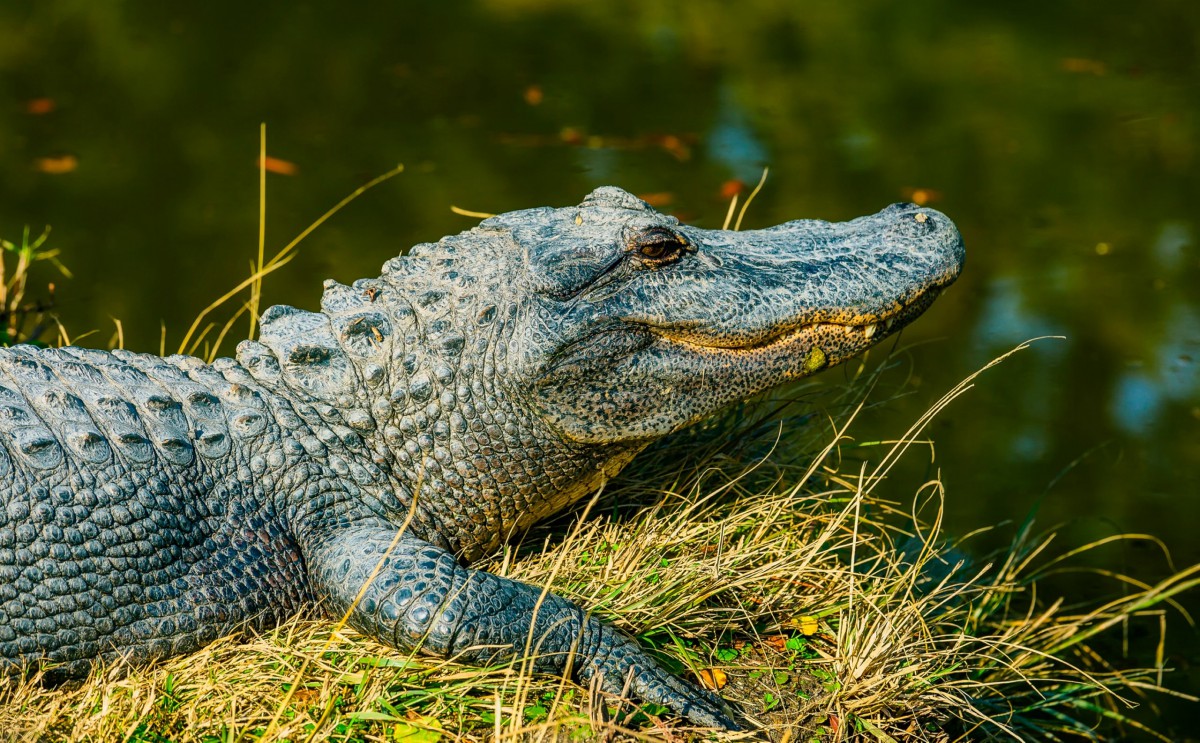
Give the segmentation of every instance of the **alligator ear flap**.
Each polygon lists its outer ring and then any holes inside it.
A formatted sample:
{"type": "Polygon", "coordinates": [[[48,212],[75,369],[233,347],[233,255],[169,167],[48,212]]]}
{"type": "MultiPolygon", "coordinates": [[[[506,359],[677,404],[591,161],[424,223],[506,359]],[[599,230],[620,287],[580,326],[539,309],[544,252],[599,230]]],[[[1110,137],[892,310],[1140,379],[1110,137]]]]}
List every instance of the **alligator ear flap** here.
{"type": "MultiPolygon", "coordinates": [[[[552,243],[545,243],[528,257],[528,271],[532,290],[563,300],[574,296],[603,273],[618,260],[623,250],[622,246],[614,242],[596,244],[583,240],[562,240],[552,243]]],[[[538,236],[530,235],[520,237],[523,244],[537,244],[538,236]]]]}
{"type": "Polygon", "coordinates": [[[604,186],[594,190],[585,197],[579,207],[598,207],[621,208],[639,211],[654,212],[654,210],[648,203],[624,190],[613,186],[604,186]]]}
{"type": "Polygon", "coordinates": [[[329,318],[324,314],[308,312],[285,306],[274,306],[264,313],[261,326],[261,342],[272,350],[278,360],[283,380],[292,388],[308,393],[312,398],[331,402],[343,406],[352,402],[359,383],[356,369],[337,341],[330,326],[329,318]]]}

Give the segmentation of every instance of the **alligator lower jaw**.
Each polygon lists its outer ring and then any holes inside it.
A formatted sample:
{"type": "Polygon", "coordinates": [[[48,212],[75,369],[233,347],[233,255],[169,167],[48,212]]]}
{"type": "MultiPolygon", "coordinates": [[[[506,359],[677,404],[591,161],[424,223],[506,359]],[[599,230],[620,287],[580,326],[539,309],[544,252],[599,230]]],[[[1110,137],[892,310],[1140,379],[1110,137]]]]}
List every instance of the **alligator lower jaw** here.
{"type": "MultiPolygon", "coordinates": [[[[812,362],[817,368],[835,364],[865,350],[886,336],[908,324],[930,306],[939,293],[939,289],[931,289],[923,292],[891,313],[859,322],[823,322],[803,323],[771,333],[763,339],[738,345],[714,341],[709,342],[692,335],[685,336],[660,328],[652,328],[651,332],[665,342],[697,354],[744,359],[748,357],[776,357],[798,351],[808,354],[811,361],[813,349],[821,349],[821,355],[825,357],[819,364],[812,362]]],[[[807,374],[817,369],[805,369],[807,374]]]]}

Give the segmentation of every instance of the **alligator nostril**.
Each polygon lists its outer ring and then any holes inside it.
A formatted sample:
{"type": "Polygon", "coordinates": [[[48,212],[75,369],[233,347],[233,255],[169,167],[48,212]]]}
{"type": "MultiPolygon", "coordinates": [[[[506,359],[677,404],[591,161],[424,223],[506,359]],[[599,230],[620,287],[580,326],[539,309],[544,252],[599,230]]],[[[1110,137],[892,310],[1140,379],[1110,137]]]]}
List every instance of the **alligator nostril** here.
{"type": "Polygon", "coordinates": [[[897,202],[888,207],[889,210],[895,212],[908,211],[919,207],[919,205],[911,202],[897,202]]]}

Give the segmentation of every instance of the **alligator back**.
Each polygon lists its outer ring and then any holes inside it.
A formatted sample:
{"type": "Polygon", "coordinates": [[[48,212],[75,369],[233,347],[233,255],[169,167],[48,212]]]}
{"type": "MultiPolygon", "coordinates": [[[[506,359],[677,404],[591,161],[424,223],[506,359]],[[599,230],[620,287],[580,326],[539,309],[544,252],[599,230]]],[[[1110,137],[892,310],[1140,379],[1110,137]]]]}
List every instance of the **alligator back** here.
{"type": "Polygon", "coordinates": [[[283,528],[255,475],[266,470],[267,449],[246,444],[270,436],[276,425],[248,374],[231,362],[211,366],[189,357],[168,358],[73,348],[42,350],[22,346],[0,350],[0,674],[45,658],[70,675],[86,672],[91,658],[125,656],[140,662],[197,648],[247,621],[265,624],[294,613],[308,591],[299,552],[283,528]]]}

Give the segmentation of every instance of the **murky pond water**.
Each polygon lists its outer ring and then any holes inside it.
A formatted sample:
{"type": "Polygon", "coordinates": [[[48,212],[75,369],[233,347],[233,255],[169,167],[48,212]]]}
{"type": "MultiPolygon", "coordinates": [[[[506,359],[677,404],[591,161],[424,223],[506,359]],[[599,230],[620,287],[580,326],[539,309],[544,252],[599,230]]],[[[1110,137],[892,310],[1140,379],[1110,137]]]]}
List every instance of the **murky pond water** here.
{"type": "MultiPolygon", "coordinates": [[[[42,282],[57,281],[56,312],[84,344],[106,346],[120,317],[127,347],[156,351],[162,326],[172,350],[199,309],[243,278],[256,251],[258,123],[266,121],[274,172],[268,182],[267,249],[279,247],[345,194],[399,162],[407,171],[357,201],[304,242],[298,258],[266,281],[266,300],[314,307],[322,279],[369,276],[402,248],[471,226],[449,206],[490,212],[575,202],[596,184],[618,184],[703,227],[722,224],[733,180],[752,184],[769,164],[769,181],[747,214],[748,227],[799,217],[848,218],[905,198],[928,203],[954,217],[968,241],[969,263],[962,280],[904,335],[902,365],[885,379],[883,394],[907,393],[864,416],[860,440],[893,438],[954,383],[1024,339],[1053,335],[990,372],[933,423],[936,464],[948,488],[947,527],[955,534],[1024,517],[1036,506],[1043,524],[1065,523],[1064,545],[1131,530],[1160,535],[1179,565],[1200,560],[1200,141],[1200,4],[1157,0],[1102,11],[1093,3],[970,3],[930,0],[902,3],[598,3],[504,0],[334,10],[332,4],[210,2],[184,11],[153,3],[42,1],[0,5],[0,238],[17,239],[24,224],[54,226],[50,239],[77,278],[42,282]]],[[[1095,559],[1151,578],[1166,569],[1159,551],[1122,547],[1095,559]]],[[[896,497],[911,493],[930,469],[919,460],[896,476],[896,497]]],[[[1192,633],[1174,616],[1176,637],[1192,633]]]]}

